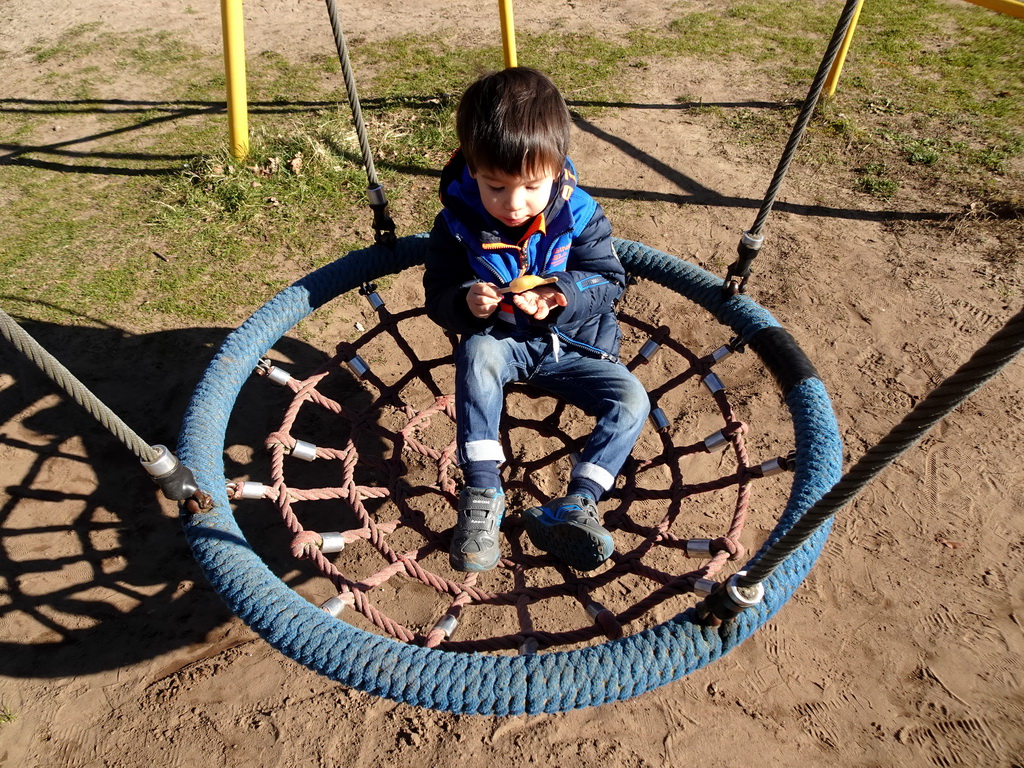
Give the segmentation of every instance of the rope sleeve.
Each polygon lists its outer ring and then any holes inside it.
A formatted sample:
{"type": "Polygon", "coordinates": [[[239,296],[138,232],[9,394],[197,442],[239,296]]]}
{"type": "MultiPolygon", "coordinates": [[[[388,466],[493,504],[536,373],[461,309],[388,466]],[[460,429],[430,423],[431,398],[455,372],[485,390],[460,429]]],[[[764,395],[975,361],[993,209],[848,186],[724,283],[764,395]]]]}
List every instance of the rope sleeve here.
{"type": "Polygon", "coordinates": [[[784,394],[788,394],[791,389],[802,381],[811,378],[820,378],[816,369],[797,344],[789,332],[780,327],[766,327],[753,336],[747,343],[757,353],[780,386],[784,394]]]}

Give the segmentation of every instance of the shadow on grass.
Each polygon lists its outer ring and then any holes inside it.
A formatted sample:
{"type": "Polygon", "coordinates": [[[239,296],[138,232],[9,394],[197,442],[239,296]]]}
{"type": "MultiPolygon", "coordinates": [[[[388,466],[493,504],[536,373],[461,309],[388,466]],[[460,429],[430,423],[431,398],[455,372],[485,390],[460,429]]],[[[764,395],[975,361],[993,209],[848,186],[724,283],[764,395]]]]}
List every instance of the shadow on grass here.
{"type": "MultiPolygon", "coordinates": [[[[165,102],[117,100],[81,100],[59,101],[15,99],[0,99],[0,114],[34,116],[63,116],[71,119],[80,114],[140,115],[141,119],[130,125],[48,144],[0,143],[0,169],[5,165],[27,167],[56,172],[132,176],[158,176],[176,174],[190,156],[144,152],[128,153],[107,152],[85,145],[179,121],[227,114],[223,102],[195,101],[165,102]]],[[[633,144],[625,137],[608,133],[591,122],[575,114],[576,126],[622,153],[638,161],[676,185],[679,193],[653,193],[641,188],[588,188],[598,199],[617,199],[757,210],[761,204],[761,198],[724,196],[633,144]]],[[[874,221],[943,221],[949,212],[921,211],[864,210],[827,206],[776,202],[774,210],[805,216],[874,221]]],[[[570,107],[592,107],[642,111],[651,110],[688,110],[703,108],[758,110],[792,110],[793,104],[767,101],[662,103],[570,101],[570,107]]],[[[247,105],[250,116],[299,114],[348,108],[333,101],[298,101],[294,102],[254,102],[247,105]]],[[[402,108],[429,110],[441,110],[449,97],[409,96],[362,100],[362,108],[368,112],[402,108]]],[[[439,168],[378,161],[376,167],[409,176],[438,177],[439,168]]],[[[359,154],[343,152],[345,159],[356,165],[362,163],[359,154]]],[[[767,187],[771,175],[767,175],[763,183],[767,187]]]]}

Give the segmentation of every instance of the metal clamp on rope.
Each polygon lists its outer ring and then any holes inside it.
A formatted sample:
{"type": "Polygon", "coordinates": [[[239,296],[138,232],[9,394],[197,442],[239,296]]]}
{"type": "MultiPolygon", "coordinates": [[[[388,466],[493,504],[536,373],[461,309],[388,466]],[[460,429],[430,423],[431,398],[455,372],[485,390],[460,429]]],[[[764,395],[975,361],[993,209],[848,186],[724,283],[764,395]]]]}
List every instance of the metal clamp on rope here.
{"type": "Polygon", "coordinates": [[[758,254],[764,239],[762,235],[754,235],[748,231],[743,234],[737,249],[739,258],[728,269],[723,291],[730,296],[745,292],[747,283],[752,272],[751,265],[758,254]]]}
{"type": "Polygon", "coordinates": [[[184,501],[193,497],[199,488],[192,471],[181,463],[167,447],[162,445],[154,445],[153,447],[157,452],[156,458],[149,462],[141,461],[142,465],[151,476],[153,480],[160,488],[166,498],[177,501],[184,501]]]}
{"type": "Polygon", "coordinates": [[[715,373],[709,373],[701,380],[704,385],[712,395],[725,390],[725,385],[715,373]]]}
{"type": "Polygon", "coordinates": [[[746,587],[740,586],[740,578],[745,575],[747,571],[739,571],[713,591],[696,607],[697,614],[703,623],[713,625],[733,619],[744,610],[755,606],[763,601],[765,594],[764,585],[760,582],[746,587]]]}
{"type": "Polygon", "coordinates": [[[520,655],[532,655],[537,653],[539,649],[539,642],[536,637],[528,637],[519,646],[518,651],[520,655]]]}
{"type": "Polygon", "coordinates": [[[689,558],[705,558],[709,559],[713,554],[711,548],[712,540],[705,538],[693,538],[685,541],[685,555],[689,558]]]}
{"type": "Polygon", "coordinates": [[[345,547],[345,540],[342,532],[320,532],[321,540],[320,551],[326,554],[341,552],[345,547]]]}
{"type": "Polygon", "coordinates": [[[394,249],[397,241],[395,223],[390,214],[386,194],[382,184],[377,184],[366,188],[373,214],[373,227],[375,231],[375,243],[394,249]]]}
{"type": "Polygon", "coordinates": [[[265,498],[268,486],[258,481],[243,481],[240,485],[236,485],[235,489],[239,498],[247,500],[261,499],[265,498]]]}
{"type": "Polygon", "coordinates": [[[745,351],[746,343],[742,336],[736,336],[726,344],[713,351],[711,354],[712,362],[717,363],[734,353],[742,353],[745,351]]]}
{"type": "Polygon", "coordinates": [[[779,457],[766,461],[759,465],[751,468],[751,473],[756,476],[767,477],[787,471],[793,472],[795,468],[795,454],[791,453],[785,457],[779,457]]]}
{"type": "Polygon", "coordinates": [[[283,369],[274,366],[269,358],[264,357],[259,360],[256,369],[257,374],[265,376],[270,381],[278,385],[285,386],[292,378],[291,374],[283,369]]]}
{"type": "Polygon", "coordinates": [[[365,296],[370,304],[373,310],[378,311],[384,306],[384,301],[377,292],[377,284],[370,282],[363,284],[359,290],[360,295],[365,296]]]}
{"type": "Polygon", "coordinates": [[[346,607],[346,604],[338,595],[330,598],[320,605],[319,608],[333,617],[338,618],[346,607]]]}
{"type": "Polygon", "coordinates": [[[602,604],[593,601],[585,605],[585,610],[593,621],[597,622],[599,616],[603,611],[607,610],[602,604]]]}
{"type": "Polygon", "coordinates": [[[446,639],[450,638],[459,624],[458,619],[454,616],[450,614],[445,614],[434,626],[431,631],[437,630],[441,632],[446,639]]]}
{"type": "Polygon", "coordinates": [[[662,432],[668,429],[672,424],[664,412],[659,406],[651,409],[648,417],[658,432],[662,432]]]}
{"type": "Polygon", "coordinates": [[[292,457],[300,459],[304,461],[311,462],[317,458],[317,447],[311,443],[297,439],[288,452],[292,457]]]}
{"type": "Polygon", "coordinates": [[[369,367],[362,357],[357,354],[344,362],[348,367],[358,378],[362,379],[366,377],[370,369],[369,367]]]}
{"type": "Polygon", "coordinates": [[[716,591],[720,586],[719,582],[710,579],[702,578],[694,580],[693,589],[694,594],[707,598],[716,591]]]}
{"type": "Polygon", "coordinates": [[[711,353],[712,362],[717,363],[729,356],[735,351],[730,345],[726,344],[718,348],[711,353]]]}
{"type": "Polygon", "coordinates": [[[649,362],[661,347],[661,343],[653,338],[649,338],[639,351],[639,355],[649,362]]]}
{"type": "Polygon", "coordinates": [[[730,438],[726,436],[723,430],[720,430],[705,438],[703,442],[704,448],[709,454],[717,450],[726,448],[730,443],[730,438]]]}

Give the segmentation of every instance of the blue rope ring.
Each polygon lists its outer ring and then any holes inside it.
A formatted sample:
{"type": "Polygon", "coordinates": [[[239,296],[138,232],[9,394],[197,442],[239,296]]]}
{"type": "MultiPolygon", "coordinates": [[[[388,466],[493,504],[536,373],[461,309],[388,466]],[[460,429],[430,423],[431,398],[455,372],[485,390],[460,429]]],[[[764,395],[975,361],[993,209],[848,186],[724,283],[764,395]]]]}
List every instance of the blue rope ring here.
{"type": "MultiPolygon", "coordinates": [[[[823,526],[764,580],[765,600],[715,629],[696,622],[692,608],[657,626],[629,636],[582,649],[511,657],[455,653],[411,645],[359,629],[334,618],[287,587],[252,550],[234,519],[225,486],[223,448],[230,413],[241,388],[263,356],[279,338],[320,305],[362,284],[422,263],[428,241],[424,234],[399,239],[394,251],[378,246],[358,250],[308,275],[270,300],[227,338],[197,386],[184,420],[178,454],[215,502],[212,511],[182,516],[188,541],[205,574],[232,611],[276,649],[317,672],[353,688],[404,703],[458,713],[501,715],[563,711],[627,699],[672,682],[723,656],[761,627],[783,606],[816,562],[831,526],[823,526]]],[[[830,401],[821,380],[811,375],[790,386],[785,397],[795,429],[796,465],[790,498],[765,546],[782,536],[841,476],[842,447],[830,401]]],[[[628,272],[658,283],[699,304],[746,340],[765,328],[780,328],[770,314],[746,296],[724,297],[720,279],[691,264],[633,241],[615,240],[615,246],[628,272]]]]}

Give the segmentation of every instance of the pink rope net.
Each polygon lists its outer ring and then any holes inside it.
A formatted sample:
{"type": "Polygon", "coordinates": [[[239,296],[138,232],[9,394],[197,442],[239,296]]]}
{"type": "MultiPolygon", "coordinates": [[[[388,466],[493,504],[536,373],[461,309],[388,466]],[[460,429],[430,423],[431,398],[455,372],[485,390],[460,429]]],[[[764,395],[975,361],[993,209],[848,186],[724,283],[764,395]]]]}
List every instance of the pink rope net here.
{"type": "Polygon", "coordinates": [[[454,462],[455,446],[452,350],[455,339],[430,324],[421,308],[391,314],[371,285],[367,292],[380,322],[353,342],[339,344],[335,355],[308,378],[298,380],[265,360],[258,371],[294,392],[279,428],[268,436],[271,483],[229,482],[230,498],[272,498],[290,534],[292,554],[322,575],[322,607],[341,619],[399,640],[454,651],[527,652],[612,639],[650,627],[685,609],[729,561],[744,557],[741,539],[749,510],[751,481],[790,466],[782,456],[752,467],[746,452],[747,425],[738,418],[713,367],[741,347],[736,340],[700,357],[674,338],[668,327],[652,327],[622,312],[624,362],[644,381],[652,400],[652,419],[601,510],[617,546],[611,559],[594,572],[578,573],[532,547],[517,512],[563,493],[573,458],[583,445],[592,421],[573,407],[526,388],[513,388],[508,395],[502,442],[508,460],[503,472],[508,508],[502,527],[504,556],[495,571],[473,576],[451,570],[447,557],[461,477],[454,462]],[[695,439],[659,406],[670,401],[721,421],[717,432],[695,439]],[[435,342],[434,357],[418,354],[401,329],[417,322],[435,342]],[[718,477],[690,477],[695,460],[724,451],[718,477]],[[330,445],[313,445],[302,438],[312,431],[330,445]],[[302,480],[288,483],[286,470],[302,480]]]}

